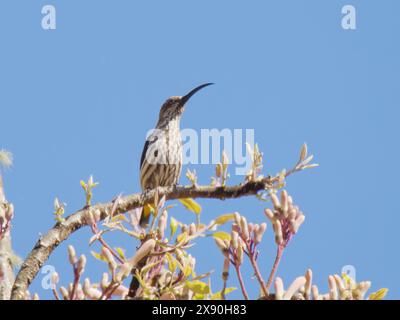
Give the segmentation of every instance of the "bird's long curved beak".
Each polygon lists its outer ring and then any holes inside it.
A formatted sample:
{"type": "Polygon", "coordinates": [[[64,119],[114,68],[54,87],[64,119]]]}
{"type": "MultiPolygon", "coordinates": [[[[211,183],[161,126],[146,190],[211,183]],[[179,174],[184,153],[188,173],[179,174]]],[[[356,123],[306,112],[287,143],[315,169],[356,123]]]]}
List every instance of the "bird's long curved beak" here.
{"type": "Polygon", "coordinates": [[[181,98],[181,103],[180,103],[182,107],[186,104],[193,95],[202,89],[206,87],[215,84],[213,83],[205,83],[207,84],[203,84],[197,87],[192,90],[186,95],[181,98]]]}

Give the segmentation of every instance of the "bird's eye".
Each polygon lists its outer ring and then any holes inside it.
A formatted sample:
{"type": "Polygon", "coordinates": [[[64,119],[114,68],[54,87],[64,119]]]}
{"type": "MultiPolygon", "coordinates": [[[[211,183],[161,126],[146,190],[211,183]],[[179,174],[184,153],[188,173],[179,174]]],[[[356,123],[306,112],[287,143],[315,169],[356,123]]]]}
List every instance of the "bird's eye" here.
{"type": "Polygon", "coordinates": [[[157,149],[154,153],[154,157],[157,157],[158,155],[158,151],[157,149]]]}

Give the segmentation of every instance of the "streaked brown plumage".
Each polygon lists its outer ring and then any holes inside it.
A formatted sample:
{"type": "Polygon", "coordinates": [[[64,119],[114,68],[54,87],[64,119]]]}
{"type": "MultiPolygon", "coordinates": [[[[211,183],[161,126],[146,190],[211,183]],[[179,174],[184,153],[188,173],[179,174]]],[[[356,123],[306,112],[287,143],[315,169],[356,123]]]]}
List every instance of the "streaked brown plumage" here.
{"type": "MultiPolygon", "coordinates": [[[[180,120],[187,102],[194,94],[203,88],[213,83],[207,83],[197,87],[184,96],[174,96],[170,98],[162,105],[155,130],[150,134],[145,143],[141,158],[140,170],[141,172],[140,179],[142,190],[146,191],[154,189],[158,187],[173,186],[177,184],[181,175],[182,165],[182,144],[180,130],[180,120]]],[[[149,219],[142,214],[140,221],[140,225],[144,227],[148,225],[149,219]]]]}

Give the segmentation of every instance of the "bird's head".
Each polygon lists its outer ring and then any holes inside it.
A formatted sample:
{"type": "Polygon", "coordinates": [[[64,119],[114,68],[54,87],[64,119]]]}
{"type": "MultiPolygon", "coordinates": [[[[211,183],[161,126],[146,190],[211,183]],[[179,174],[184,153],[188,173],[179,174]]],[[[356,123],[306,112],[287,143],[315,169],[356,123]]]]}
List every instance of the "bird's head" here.
{"type": "Polygon", "coordinates": [[[184,110],[186,104],[192,96],[200,90],[214,83],[206,83],[195,88],[188,93],[184,96],[175,96],[168,98],[161,108],[159,118],[159,125],[166,123],[177,117],[181,116],[184,110]]]}

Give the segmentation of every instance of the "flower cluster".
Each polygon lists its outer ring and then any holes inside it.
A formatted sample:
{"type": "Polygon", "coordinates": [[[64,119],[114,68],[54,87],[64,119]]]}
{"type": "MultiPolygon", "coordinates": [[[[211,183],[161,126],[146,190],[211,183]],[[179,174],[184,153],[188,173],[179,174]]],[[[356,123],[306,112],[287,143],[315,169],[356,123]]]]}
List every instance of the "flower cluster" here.
{"type": "Polygon", "coordinates": [[[78,259],[75,250],[73,246],[68,246],[68,256],[70,264],[72,265],[74,278],[72,282],[66,287],[62,285],[57,291],[57,286],[60,280],[58,273],[54,272],[51,277],[52,289],[55,299],[60,300],[61,298],[65,300],[102,300],[109,299],[113,296],[124,298],[128,294],[128,289],[120,283],[122,281],[116,281],[117,276],[116,272],[117,264],[108,249],[103,247],[102,256],[107,262],[112,275],[109,281],[109,273],[104,273],[99,283],[94,283],[92,284],[89,278],[84,279],[83,284],[81,280],[86,266],[86,255],[81,255],[78,259]]]}
{"type": "Polygon", "coordinates": [[[305,221],[305,216],[300,210],[298,206],[294,205],[292,197],[288,195],[287,190],[282,190],[280,200],[275,193],[269,194],[273,204],[273,209],[266,208],[264,212],[272,224],[275,236],[276,245],[286,247],[290,241],[293,235],[297,233],[300,227],[305,221]]]}
{"type": "MultiPolygon", "coordinates": [[[[98,246],[97,252],[92,251],[92,256],[106,265],[106,271],[97,282],[88,278],[82,279],[86,264],[86,256],[82,255],[78,258],[73,247],[68,246],[68,255],[73,273],[73,281],[66,286],[57,287],[60,277],[56,272],[52,276],[53,293],[56,299],[77,300],[89,299],[93,300],[124,299],[154,299],[167,300],[194,299],[198,300],[225,299],[228,294],[237,288],[227,287],[230,276],[230,267],[234,268],[240,287],[244,299],[250,299],[246,286],[246,280],[254,275],[260,289],[258,299],[267,300],[353,300],[364,299],[371,285],[369,281],[357,283],[347,276],[332,275],[328,277],[329,293],[321,294],[317,286],[312,283],[313,274],[311,270],[307,270],[306,274],[295,279],[286,289],[282,279],[275,276],[285,250],[305,220],[305,216],[293,199],[284,188],[286,182],[286,178],[293,173],[318,166],[311,163],[313,156],[308,155],[307,145],[303,144],[298,161],[291,170],[283,170],[274,177],[262,175],[263,155],[256,144],[253,150],[248,146],[252,159],[252,166],[245,179],[244,186],[253,185],[262,185],[261,192],[255,195],[261,200],[271,200],[272,206],[265,209],[264,213],[268,220],[260,223],[248,222],[246,217],[236,212],[221,215],[208,223],[202,223],[201,206],[192,198],[178,199],[184,208],[196,216],[191,223],[182,223],[170,215],[174,205],[168,204],[165,196],[160,198],[156,189],[153,203],[146,203],[143,207],[121,213],[124,200],[119,196],[102,212],[91,204],[93,189],[98,185],[91,176],[87,183],[82,181],[81,185],[85,192],[86,202],[84,221],[90,228],[92,235],[89,241],[89,246],[98,246]],[[195,273],[196,258],[188,252],[203,237],[213,237],[223,257],[222,277],[223,285],[220,290],[214,291],[211,284],[211,272],[200,274],[195,273]],[[262,243],[269,222],[275,235],[276,257],[266,278],[258,265],[262,255],[262,243]],[[106,238],[113,232],[121,232],[139,243],[133,256],[125,256],[130,248],[112,247],[106,238]],[[251,276],[242,275],[242,266],[247,263],[251,264],[252,272],[251,276]],[[141,215],[149,216],[149,225],[142,227],[139,223],[141,215]],[[221,230],[222,226],[228,227],[228,232],[221,230]]],[[[223,151],[221,162],[217,166],[211,185],[220,192],[232,187],[227,187],[229,158],[223,151]]],[[[54,203],[56,220],[62,224],[65,205],[56,199],[54,203]]],[[[190,191],[200,188],[197,184],[198,177],[195,171],[188,170],[186,176],[191,183],[190,191]]],[[[13,207],[9,206],[0,216],[2,226],[12,218],[13,207]]],[[[369,299],[382,299],[386,293],[387,289],[382,289],[366,297],[369,299]]],[[[38,299],[36,294],[32,296],[27,292],[27,298],[38,299]]]]}
{"type": "Polygon", "coordinates": [[[226,185],[226,181],[227,181],[229,177],[228,168],[229,164],[229,160],[227,155],[225,151],[222,154],[222,158],[221,162],[216,165],[215,172],[215,177],[212,177],[212,180],[211,185],[213,186],[222,187],[226,185]]]}
{"type": "Polygon", "coordinates": [[[365,281],[358,283],[353,279],[346,275],[340,276],[336,274],[328,276],[329,293],[321,294],[317,286],[312,284],[312,280],[313,274],[311,269],[309,269],[304,276],[296,278],[290,286],[285,291],[283,281],[281,278],[277,277],[274,283],[275,289],[275,294],[270,298],[277,300],[366,300],[381,300],[387,295],[388,290],[384,288],[372,293],[367,298],[366,295],[371,286],[371,282],[365,281]]]}

